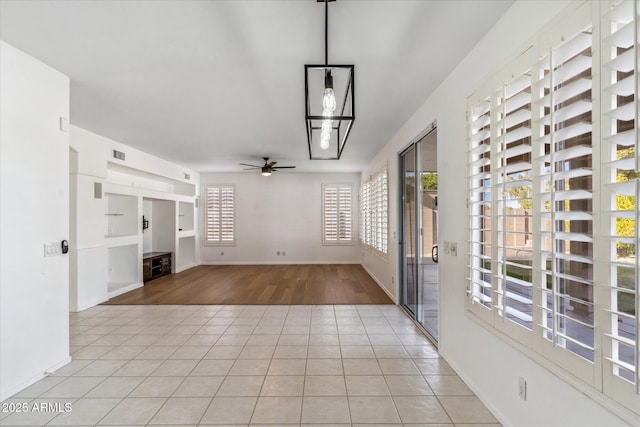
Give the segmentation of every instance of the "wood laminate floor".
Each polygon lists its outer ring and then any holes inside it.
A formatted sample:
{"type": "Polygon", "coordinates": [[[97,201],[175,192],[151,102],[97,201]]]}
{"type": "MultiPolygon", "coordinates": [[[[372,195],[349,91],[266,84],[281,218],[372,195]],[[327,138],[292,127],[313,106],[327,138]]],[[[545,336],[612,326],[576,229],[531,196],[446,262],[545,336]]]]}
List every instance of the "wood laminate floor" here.
{"type": "Polygon", "coordinates": [[[244,304],[276,305],[329,304],[392,304],[392,301],[360,265],[252,265],[198,266],[180,273],[161,277],[149,282],[142,287],[111,299],[105,304],[196,304],[200,305],[213,304],[237,305],[244,304]]]}

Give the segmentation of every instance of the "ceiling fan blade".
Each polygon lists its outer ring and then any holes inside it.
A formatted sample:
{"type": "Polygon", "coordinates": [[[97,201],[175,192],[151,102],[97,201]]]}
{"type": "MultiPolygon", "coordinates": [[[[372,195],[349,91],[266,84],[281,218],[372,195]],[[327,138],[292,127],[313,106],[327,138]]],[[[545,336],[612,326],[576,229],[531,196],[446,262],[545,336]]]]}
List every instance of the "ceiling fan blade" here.
{"type": "Polygon", "coordinates": [[[255,168],[260,168],[263,166],[252,165],[250,164],[240,163],[240,165],[247,166],[255,168]]]}
{"type": "Polygon", "coordinates": [[[270,168],[272,167],[276,164],[278,163],[274,161],[271,162],[267,165],[265,166],[270,168]]]}
{"type": "Polygon", "coordinates": [[[279,169],[292,168],[296,168],[296,166],[281,166],[277,167],[272,168],[275,170],[279,169]]]}
{"type": "Polygon", "coordinates": [[[249,168],[243,168],[243,170],[254,170],[263,169],[260,167],[253,167],[249,168]]]}

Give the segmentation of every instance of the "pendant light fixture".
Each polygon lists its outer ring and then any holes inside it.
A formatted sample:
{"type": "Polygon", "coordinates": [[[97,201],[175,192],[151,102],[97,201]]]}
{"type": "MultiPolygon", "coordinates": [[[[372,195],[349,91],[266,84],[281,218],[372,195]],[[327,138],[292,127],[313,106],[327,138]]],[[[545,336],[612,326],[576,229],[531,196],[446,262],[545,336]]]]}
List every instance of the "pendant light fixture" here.
{"type": "Polygon", "coordinates": [[[347,141],[355,117],[354,112],[354,65],[332,65],[328,63],[328,3],[336,0],[315,0],[319,3],[324,3],[325,15],[325,65],[305,65],[305,115],[309,156],[311,160],[339,160],[347,141]]]}

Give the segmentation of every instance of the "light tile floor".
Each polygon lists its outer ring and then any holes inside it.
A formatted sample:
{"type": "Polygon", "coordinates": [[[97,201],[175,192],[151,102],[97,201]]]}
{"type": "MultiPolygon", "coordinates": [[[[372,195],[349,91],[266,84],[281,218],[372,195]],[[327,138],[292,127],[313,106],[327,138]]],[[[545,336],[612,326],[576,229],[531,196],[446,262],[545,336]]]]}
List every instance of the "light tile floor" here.
{"type": "Polygon", "coordinates": [[[3,403],[2,409],[14,409],[0,414],[0,425],[53,425],[112,426],[160,425],[180,426],[211,425],[257,426],[261,425],[390,426],[500,426],[494,417],[438,355],[437,351],[398,307],[391,305],[317,305],[313,306],[99,306],[70,316],[72,362],[3,403]],[[14,412],[18,408],[26,408],[27,412],[14,412]],[[64,410],[68,403],[72,411],[64,410]]]}

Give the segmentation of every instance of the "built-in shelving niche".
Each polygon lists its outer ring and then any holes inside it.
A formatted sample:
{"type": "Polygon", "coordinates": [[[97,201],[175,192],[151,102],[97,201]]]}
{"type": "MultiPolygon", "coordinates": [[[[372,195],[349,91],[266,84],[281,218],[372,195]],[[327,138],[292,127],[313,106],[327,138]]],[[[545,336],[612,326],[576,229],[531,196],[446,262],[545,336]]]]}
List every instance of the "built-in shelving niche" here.
{"type": "Polygon", "coordinates": [[[142,201],[142,208],[144,217],[148,222],[148,228],[143,231],[143,253],[156,252],[175,252],[176,238],[176,202],[171,200],[166,200],[144,197],[142,201]]]}
{"type": "Polygon", "coordinates": [[[140,269],[139,264],[138,244],[132,244],[130,245],[120,246],[108,248],[108,293],[109,297],[113,297],[122,293],[126,292],[139,286],[139,273],[140,269]]]}
{"type": "Polygon", "coordinates": [[[105,236],[108,237],[132,236],[138,234],[138,204],[137,197],[133,196],[108,193],[105,194],[106,203],[105,204],[106,210],[105,215],[107,218],[107,228],[105,236]]]}
{"type": "Polygon", "coordinates": [[[190,202],[179,202],[178,223],[178,231],[190,231],[194,230],[195,217],[194,212],[194,204],[190,202]]]}
{"type": "Polygon", "coordinates": [[[191,196],[195,196],[196,192],[196,187],[195,183],[169,178],[111,162],[108,162],[107,179],[110,183],[122,185],[129,187],[134,188],[178,195],[191,196]]]}
{"type": "Polygon", "coordinates": [[[195,236],[190,236],[186,237],[182,237],[178,239],[178,248],[176,264],[176,271],[182,271],[186,269],[190,268],[196,265],[196,240],[195,236]]]}

